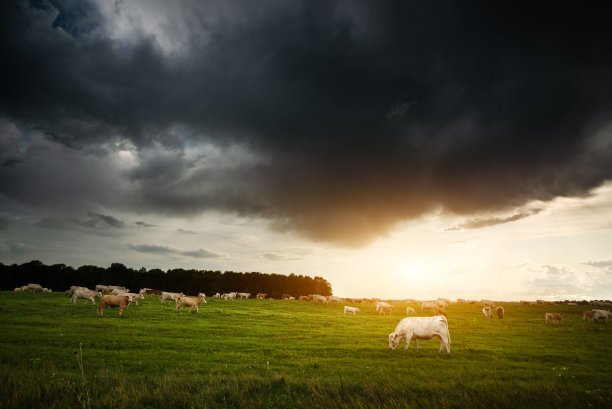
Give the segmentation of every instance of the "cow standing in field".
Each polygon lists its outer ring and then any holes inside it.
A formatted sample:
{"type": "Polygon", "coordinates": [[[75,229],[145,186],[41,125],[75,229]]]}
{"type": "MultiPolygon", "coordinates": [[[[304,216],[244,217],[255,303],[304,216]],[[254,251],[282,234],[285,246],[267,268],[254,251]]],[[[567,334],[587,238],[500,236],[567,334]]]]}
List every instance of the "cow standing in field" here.
{"type": "Polygon", "coordinates": [[[421,303],[421,310],[424,311],[427,309],[429,309],[433,311],[433,309],[436,305],[435,302],[431,301],[425,301],[421,303]]]}
{"type": "Polygon", "coordinates": [[[328,301],[326,297],[321,295],[315,294],[313,294],[312,297],[313,297],[312,300],[313,302],[317,302],[328,303],[328,301]]]}
{"type": "Polygon", "coordinates": [[[409,315],[416,315],[416,313],[417,313],[415,309],[411,307],[406,307],[406,314],[409,315]]]}
{"type": "Polygon", "coordinates": [[[90,290],[84,287],[78,287],[73,290],[72,295],[70,301],[70,303],[75,303],[78,298],[89,300],[95,305],[95,297],[99,297],[102,295],[98,292],[96,292],[92,290],[90,290]]]}
{"type": "Polygon", "coordinates": [[[590,310],[586,310],[588,311],[584,311],[583,316],[583,321],[590,320],[592,320],[592,311],[590,310]]]}
{"type": "Polygon", "coordinates": [[[197,313],[199,313],[199,309],[198,306],[202,303],[207,303],[201,293],[198,298],[188,297],[182,296],[178,298],[175,310],[175,312],[179,312],[180,307],[185,306],[190,306],[188,312],[191,312],[195,307],[197,313]]]}
{"type": "Polygon", "coordinates": [[[495,304],[490,300],[481,300],[483,307],[487,307],[494,308],[495,306],[495,304]]]}
{"type": "Polygon", "coordinates": [[[344,314],[346,317],[347,312],[351,313],[351,311],[354,316],[355,314],[355,313],[359,311],[359,308],[356,307],[344,306],[344,314]]]}
{"type": "Polygon", "coordinates": [[[386,306],[387,307],[391,307],[391,305],[385,302],[381,301],[377,301],[375,302],[376,306],[376,312],[380,312],[381,308],[386,306]]]}
{"type": "Polygon", "coordinates": [[[442,315],[446,317],[447,315],[446,311],[442,308],[434,305],[433,310],[434,315],[442,315]]]}
{"type": "Polygon", "coordinates": [[[555,324],[562,323],[563,323],[563,315],[558,313],[546,313],[545,315],[546,325],[550,321],[555,324]]]}
{"type": "Polygon", "coordinates": [[[593,322],[600,321],[600,320],[607,324],[607,318],[611,316],[612,316],[612,312],[605,310],[595,309],[591,311],[592,314],[592,318],[593,322]]]}
{"type": "Polygon", "coordinates": [[[130,304],[131,300],[129,296],[125,295],[104,295],[100,297],[99,307],[98,305],[97,313],[103,316],[104,309],[108,306],[114,308],[119,307],[119,316],[123,316],[123,310],[130,304]]]}
{"type": "Polygon", "coordinates": [[[393,312],[394,308],[394,307],[389,305],[387,306],[381,306],[379,310],[379,314],[385,315],[389,315],[393,312]]]}
{"type": "Polygon", "coordinates": [[[486,318],[492,318],[492,313],[490,307],[484,307],[482,310],[482,311],[486,318]]]}
{"type": "Polygon", "coordinates": [[[175,302],[178,302],[178,298],[181,296],[185,296],[184,295],[181,291],[181,293],[167,292],[162,292],[161,295],[160,299],[161,299],[160,303],[165,303],[165,300],[168,299],[175,300],[175,302]]]}
{"type": "Polygon", "coordinates": [[[503,319],[505,311],[504,312],[504,308],[505,307],[499,306],[495,308],[495,310],[499,319],[503,319]]]}
{"type": "Polygon", "coordinates": [[[265,299],[267,297],[267,293],[258,293],[256,297],[256,299],[265,299]]]}
{"type": "Polygon", "coordinates": [[[424,339],[428,340],[436,337],[440,339],[440,353],[445,346],[449,355],[451,342],[448,327],[448,320],[443,316],[435,316],[433,317],[406,317],[399,322],[394,332],[389,335],[389,347],[392,351],[396,348],[400,340],[404,340],[406,343],[405,351],[409,348],[410,343],[413,338],[416,342],[417,350],[419,349],[418,339],[424,339]]]}

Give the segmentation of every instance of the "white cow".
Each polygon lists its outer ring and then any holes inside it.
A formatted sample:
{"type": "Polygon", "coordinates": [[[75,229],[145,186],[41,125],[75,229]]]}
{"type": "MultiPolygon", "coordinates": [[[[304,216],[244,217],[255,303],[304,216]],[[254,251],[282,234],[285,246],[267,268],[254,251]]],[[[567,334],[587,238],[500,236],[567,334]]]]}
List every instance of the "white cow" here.
{"type": "Polygon", "coordinates": [[[185,295],[181,292],[182,293],[168,292],[162,292],[160,297],[161,299],[160,303],[164,303],[166,299],[176,300],[174,301],[177,302],[178,302],[178,298],[185,295]]]}
{"type": "Polygon", "coordinates": [[[137,294],[115,289],[114,288],[111,295],[126,296],[130,297],[130,302],[134,302],[137,306],[138,304],[138,300],[144,300],[145,296],[144,295],[139,293],[137,294]]]}
{"type": "Polygon", "coordinates": [[[346,315],[348,311],[350,313],[352,312],[354,316],[356,312],[359,311],[359,308],[356,307],[344,306],[344,315],[346,315]]]}
{"type": "Polygon", "coordinates": [[[421,310],[423,311],[426,309],[431,309],[433,312],[434,307],[436,307],[436,303],[432,301],[425,301],[421,303],[421,310]]]}
{"type": "Polygon", "coordinates": [[[488,318],[492,318],[492,312],[490,308],[491,307],[484,307],[482,310],[483,314],[488,318]]]}
{"type": "Polygon", "coordinates": [[[328,299],[324,296],[316,294],[313,294],[312,297],[313,297],[312,301],[315,302],[317,302],[328,303],[328,299]]]}
{"type": "Polygon", "coordinates": [[[591,311],[591,315],[593,322],[601,320],[602,321],[607,324],[607,318],[611,316],[612,316],[612,312],[605,310],[598,309],[594,309],[591,311]]]}
{"type": "Polygon", "coordinates": [[[435,316],[433,317],[406,317],[399,322],[394,332],[389,335],[389,349],[394,350],[397,346],[399,341],[403,339],[407,344],[405,350],[409,348],[410,343],[413,338],[416,342],[417,350],[419,350],[418,339],[424,339],[428,340],[437,337],[441,340],[439,352],[446,346],[447,353],[450,354],[450,345],[451,343],[447,319],[443,316],[435,316]]]}
{"type": "Polygon", "coordinates": [[[412,314],[416,315],[416,310],[414,308],[410,307],[406,307],[406,314],[409,315],[414,315],[412,314]]]}
{"type": "Polygon", "coordinates": [[[382,308],[383,307],[391,307],[391,305],[385,302],[379,301],[377,301],[375,302],[376,306],[376,312],[379,312],[382,308]]]}
{"type": "Polygon", "coordinates": [[[237,294],[236,292],[231,292],[229,293],[223,294],[223,296],[222,296],[226,301],[228,300],[232,300],[232,301],[236,298],[237,294]]]}
{"type": "Polygon", "coordinates": [[[72,293],[71,300],[70,298],[70,303],[75,303],[78,298],[89,300],[94,304],[95,304],[95,297],[100,297],[101,295],[100,293],[92,290],[90,290],[84,287],[76,287],[72,293]]]}

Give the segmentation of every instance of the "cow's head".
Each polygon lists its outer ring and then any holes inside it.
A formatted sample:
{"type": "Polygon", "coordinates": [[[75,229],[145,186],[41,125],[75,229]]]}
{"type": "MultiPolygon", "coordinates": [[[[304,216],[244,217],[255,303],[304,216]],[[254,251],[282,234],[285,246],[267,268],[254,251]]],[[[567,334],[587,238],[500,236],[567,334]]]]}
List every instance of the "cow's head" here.
{"type": "Polygon", "coordinates": [[[400,335],[394,332],[390,334],[389,335],[389,349],[391,350],[395,350],[395,349],[399,343],[400,339],[400,335]]]}

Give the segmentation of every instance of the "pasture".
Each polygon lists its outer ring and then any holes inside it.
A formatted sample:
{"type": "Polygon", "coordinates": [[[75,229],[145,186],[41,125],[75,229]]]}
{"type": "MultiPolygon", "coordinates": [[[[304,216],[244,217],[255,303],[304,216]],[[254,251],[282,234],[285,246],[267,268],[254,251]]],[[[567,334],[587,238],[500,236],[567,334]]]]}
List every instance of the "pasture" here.
{"type": "Polygon", "coordinates": [[[63,293],[24,293],[0,292],[0,408],[336,408],[612,408],[612,325],[582,321],[583,306],[523,305],[503,302],[507,318],[485,319],[479,305],[452,305],[447,309],[451,341],[451,354],[438,353],[439,340],[421,341],[417,352],[414,341],[406,352],[402,341],[395,351],[388,350],[388,335],[405,315],[406,303],[392,302],[396,312],[387,316],[376,315],[374,304],[362,304],[356,316],[343,316],[343,306],[279,300],[237,300],[232,302],[209,298],[198,313],[174,312],[174,302],[161,305],[158,298],[149,296],[137,306],[131,304],[120,318],[117,309],[106,309],[104,317],[96,316],[96,306],[79,299],[74,306],[63,293]],[[545,325],[545,312],[560,312],[566,316],[563,325],[545,325]]]}

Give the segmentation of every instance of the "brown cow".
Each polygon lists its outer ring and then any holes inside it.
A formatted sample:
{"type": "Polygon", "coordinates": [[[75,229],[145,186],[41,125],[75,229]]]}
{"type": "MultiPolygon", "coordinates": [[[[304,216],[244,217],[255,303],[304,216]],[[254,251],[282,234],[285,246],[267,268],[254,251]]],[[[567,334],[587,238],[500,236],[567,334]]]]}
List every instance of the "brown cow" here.
{"type": "Polygon", "coordinates": [[[256,299],[265,299],[267,297],[267,293],[258,293],[256,297],[256,299]]]}
{"type": "Polygon", "coordinates": [[[190,306],[188,312],[191,312],[195,308],[197,314],[199,311],[198,305],[202,303],[206,303],[204,296],[201,292],[198,298],[188,297],[184,297],[182,296],[178,298],[175,309],[175,312],[179,312],[180,307],[185,306],[190,306]]]}
{"type": "Polygon", "coordinates": [[[119,316],[122,316],[124,309],[129,305],[131,301],[131,297],[126,295],[116,295],[118,296],[110,295],[103,295],[100,299],[99,305],[97,311],[103,317],[103,311],[107,306],[112,308],[119,307],[119,316]]]}
{"type": "Polygon", "coordinates": [[[299,297],[299,300],[302,301],[309,301],[309,297],[307,296],[302,295],[302,296],[299,297]]]}
{"type": "Polygon", "coordinates": [[[434,306],[433,309],[432,309],[435,315],[442,315],[446,317],[447,315],[447,314],[444,309],[438,306],[434,306]]]}
{"type": "Polygon", "coordinates": [[[584,311],[583,316],[583,321],[588,320],[593,320],[592,311],[590,310],[586,310],[588,311],[584,311]]]}
{"type": "Polygon", "coordinates": [[[290,294],[286,294],[286,293],[282,295],[281,299],[284,300],[289,300],[291,296],[290,294]]]}
{"type": "Polygon", "coordinates": [[[505,312],[503,307],[501,306],[499,306],[495,308],[495,310],[497,314],[499,319],[503,319],[504,318],[504,314],[505,312]]]}

